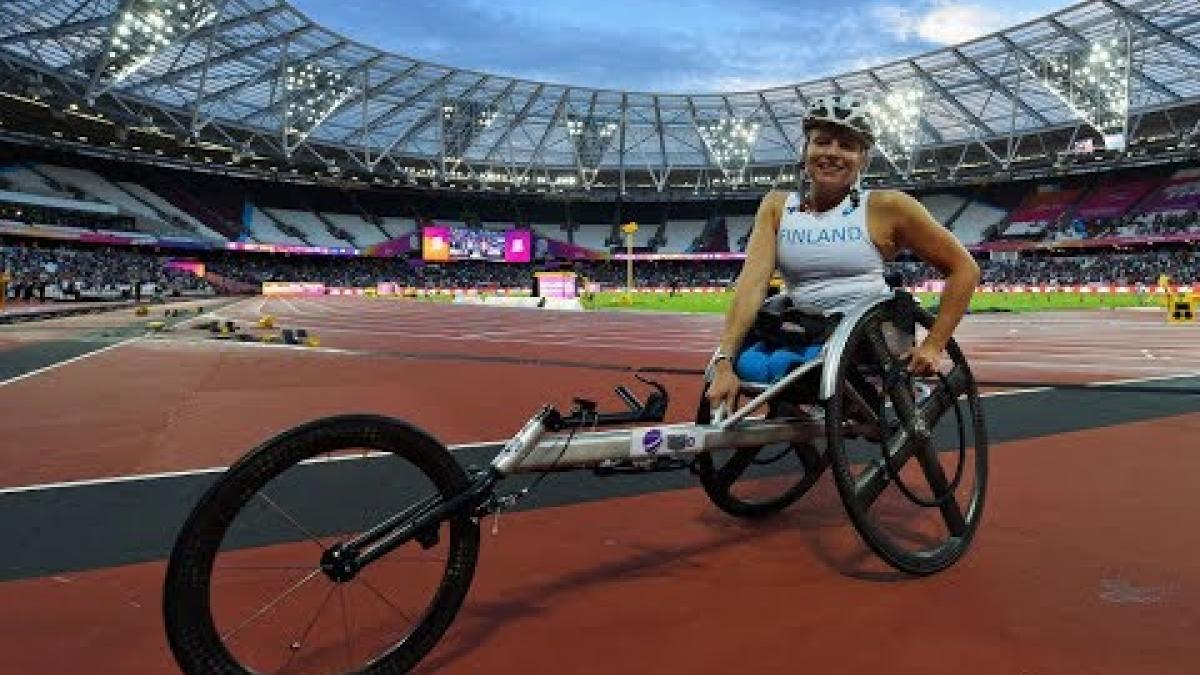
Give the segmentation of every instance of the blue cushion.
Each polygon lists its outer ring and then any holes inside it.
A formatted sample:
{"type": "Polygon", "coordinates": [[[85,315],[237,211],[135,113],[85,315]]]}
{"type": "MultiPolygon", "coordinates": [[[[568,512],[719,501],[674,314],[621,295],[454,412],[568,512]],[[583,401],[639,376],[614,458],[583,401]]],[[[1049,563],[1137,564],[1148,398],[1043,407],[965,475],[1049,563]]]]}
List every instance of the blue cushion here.
{"type": "Polygon", "coordinates": [[[770,382],[775,382],[781,379],[794,368],[815,358],[820,352],[821,347],[817,345],[809,345],[799,352],[787,349],[778,349],[771,353],[767,360],[767,369],[770,382]]]}
{"type": "Polygon", "coordinates": [[[739,353],[735,366],[735,371],[741,380],[745,381],[765,383],[770,381],[770,374],[768,366],[769,355],[763,342],[758,342],[739,353]]]}
{"type": "Polygon", "coordinates": [[[816,358],[821,350],[821,345],[811,345],[798,352],[786,349],[768,350],[763,342],[757,342],[741,352],[735,364],[735,372],[743,381],[762,383],[773,383],[784,377],[792,368],[816,358]]]}

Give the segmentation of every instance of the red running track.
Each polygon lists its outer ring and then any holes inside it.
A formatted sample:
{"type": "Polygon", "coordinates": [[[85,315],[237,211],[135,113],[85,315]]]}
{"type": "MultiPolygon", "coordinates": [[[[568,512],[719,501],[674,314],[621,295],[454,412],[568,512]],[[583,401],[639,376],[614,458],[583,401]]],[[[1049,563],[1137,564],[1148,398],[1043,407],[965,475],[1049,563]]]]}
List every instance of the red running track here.
{"type": "MultiPolygon", "coordinates": [[[[419,673],[523,673],[796,673],[798,668],[841,673],[920,673],[1148,675],[1194,674],[1194,640],[1200,621],[1200,529],[1179,525],[1193,509],[1191,477],[1200,471],[1200,455],[1182,451],[1163,433],[1200,434],[1200,414],[1002,445],[994,454],[990,505],[979,537],[970,555],[950,571],[926,579],[902,579],[887,571],[856,541],[828,480],[781,517],[759,525],[740,523],[714,510],[699,490],[678,491],[507,515],[499,536],[485,534],[477,581],[458,620],[419,673]]],[[[0,634],[5,672],[28,674],[74,672],[91,668],[132,675],[174,673],[159,620],[161,562],[0,584],[7,620],[0,634]]]]}
{"type": "MultiPolygon", "coordinates": [[[[1182,441],[1200,434],[1200,413],[1004,444],[994,448],[988,512],[974,550],[960,565],[934,578],[901,581],[860,545],[827,481],[782,517],[760,525],[739,523],[713,509],[698,489],[669,492],[507,515],[500,537],[485,536],[478,579],[460,617],[423,672],[568,673],[794,673],[799,667],[838,673],[912,672],[1179,674],[1194,672],[1193,639],[1200,624],[1200,530],[1184,526],[1194,508],[1190,480],[1200,460],[1182,441]]],[[[404,352],[516,355],[604,363],[698,367],[704,363],[719,325],[715,317],[569,315],[358,300],[247,301],[221,313],[246,322],[265,310],[322,336],[321,351],[214,343],[186,331],[136,342],[0,387],[0,409],[6,410],[3,485],[10,486],[225,465],[266,436],[317,415],[363,409],[406,417],[451,443],[505,438],[542,402],[566,405],[571,395],[596,393],[612,406],[611,385],[631,382],[620,372],[401,357],[404,352]]],[[[28,674],[78,672],[174,673],[159,620],[161,562],[0,584],[2,672],[28,674]]],[[[1142,314],[1115,313],[969,319],[959,333],[980,378],[1089,381],[1170,376],[1200,370],[1200,348],[1193,327],[1168,327],[1142,314]]],[[[688,419],[699,390],[694,378],[670,377],[674,420],[688,419]]]]}

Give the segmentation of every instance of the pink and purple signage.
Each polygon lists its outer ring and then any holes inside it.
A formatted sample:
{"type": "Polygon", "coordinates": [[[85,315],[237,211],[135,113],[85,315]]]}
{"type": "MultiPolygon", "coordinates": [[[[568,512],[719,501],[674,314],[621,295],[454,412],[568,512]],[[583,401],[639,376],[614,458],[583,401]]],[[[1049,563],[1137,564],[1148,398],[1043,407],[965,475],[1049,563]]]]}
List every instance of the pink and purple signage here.
{"type": "Polygon", "coordinates": [[[531,261],[532,236],[530,230],[507,230],[505,234],[504,257],[505,262],[514,263],[527,263],[531,261]]]}
{"type": "Polygon", "coordinates": [[[1095,218],[1113,218],[1121,216],[1150,190],[1153,185],[1150,181],[1133,181],[1124,183],[1107,185],[1097,190],[1080,204],[1076,212],[1079,217],[1090,219],[1095,218]]]}
{"type": "Polygon", "coordinates": [[[428,226],[422,229],[422,259],[431,262],[447,262],[451,260],[451,229],[446,227],[428,226]]]}
{"type": "Polygon", "coordinates": [[[1200,178],[1192,177],[1172,180],[1167,183],[1156,193],[1150,196],[1147,201],[1140,210],[1144,213],[1175,212],[1188,211],[1200,208],[1200,178]]]}

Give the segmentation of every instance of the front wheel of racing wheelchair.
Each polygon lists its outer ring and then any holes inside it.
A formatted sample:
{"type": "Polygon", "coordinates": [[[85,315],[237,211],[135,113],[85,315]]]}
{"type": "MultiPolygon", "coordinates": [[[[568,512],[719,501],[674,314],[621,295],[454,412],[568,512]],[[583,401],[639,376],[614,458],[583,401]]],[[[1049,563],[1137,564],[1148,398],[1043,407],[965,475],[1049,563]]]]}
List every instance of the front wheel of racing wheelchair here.
{"type": "MultiPolygon", "coordinates": [[[[824,437],[777,448],[767,447],[701,453],[696,459],[696,471],[709,498],[721,509],[737,517],[762,517],[782,510],[804,496],[828,466],[850,519],[867,546],[895,569],[915,575],[930,575],[951,566],[967,552],[982,517],[987,477],[987,437],[979,395],[967,361],[954,340],[947,346],[950,368],[935,378],[913,378],[907,371],[904,351],[921,340],[935,318],[900,290],[891,297],[867,302],[847,313],[828,336],[818,364],[766,401],[767,418],[795,417],[800,424],[821,421],[814,407],[823,412],[824,437]]],[[[696,422],[707,423],[712,419],[703,394],[696,422]]],[[[765,387],[746,386],[742,395],[764,392],[765,387]]]]}

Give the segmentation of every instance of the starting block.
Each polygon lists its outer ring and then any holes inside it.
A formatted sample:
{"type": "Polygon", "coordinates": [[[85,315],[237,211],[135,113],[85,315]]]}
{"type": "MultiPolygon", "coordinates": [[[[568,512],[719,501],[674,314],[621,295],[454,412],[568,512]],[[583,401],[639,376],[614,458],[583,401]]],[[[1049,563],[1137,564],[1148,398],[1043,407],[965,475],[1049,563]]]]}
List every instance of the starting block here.
{"type": "Polygon", "coordinates": [[[275,327],[275,317],[272,315],[265,315],[260,317],[256,325],[260,328],[266,329],[270,329],[275,327]]]}
{"type": "Polygon", "coordinates": [[[312,336],[303,328],[296,329],[282,328],[280,339],[284,344],[293,345],[299,345],[311,347],[315,347],[320,346],[320,341],[316,336],[312,336]]]}
{"type": "Polygon", "coordinates": [[[165,329],[166,324],[162,321],[148,321],[145,326],[147,330],[157,331],[161,331],[165,329]]]}
{"type": "Polygon", "coordinates": [[[149,308],[145,306],[139,306],[135,308],[135,316],[147,316],[149,313],[149,308]]]}
{"type": "Polygon", "coordinates": [[[227,339],[232,337],[238,332],[238,326],[232,321],[211,321],[198,327],[208,330],[214,338],[223,339],[227,339]]]}
{"type": "Polygon", "coordinates": [[[1200,295],[1194,293],[1190,294],[1167,294],[1167,322],[1174,323],[1196,322],[1198,310],[1197,305],[1200,295]]]}

